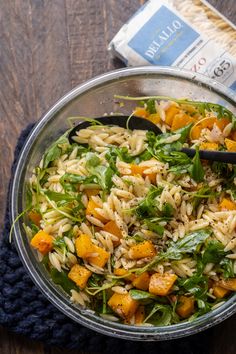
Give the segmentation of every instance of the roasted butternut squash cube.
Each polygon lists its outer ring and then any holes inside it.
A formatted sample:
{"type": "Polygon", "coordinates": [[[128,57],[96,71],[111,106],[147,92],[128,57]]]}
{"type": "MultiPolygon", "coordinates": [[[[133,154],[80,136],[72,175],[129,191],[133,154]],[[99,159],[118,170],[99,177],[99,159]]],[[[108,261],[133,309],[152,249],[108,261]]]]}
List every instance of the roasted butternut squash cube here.
{"type": "Polygon", "coordinates": [[[213,287],[213,294],[216,298],[221,299],[223,298],[230,293],[230,290],[224,288],[218,285],[214,284],[213,287]]]}
{"type": "Polygon", "coordinates": [[[30,211],[28,214],[29,219],[37,226],[39,227],[40,226],[40,222],[42,218],[40,214],[35,211],[30,211]]]}
{"type": "Polygon", "coordinates": [[[80,289],[84,289],[86,286],[87,282],[89,278],[92,274],[93,273],[83,266],[76,264],[71,268],[71,269],[68,275],[69,278],[76,283],[76,285],[80,287],[80,289]]]}
{"type": "Polygon", "coordinates": [[[147,110],[143,107],[136,107],[133,113],[134,115],[138,117],[147,118],[149,114],[147,110]]]}
{"type": "Polygon", "coordinates": [[[150,278],[149,288],[149,292],[155,295],[164,296],[168,295],[171,291],[171,289],[177,279],[177,277],[175,274],[167,273],[162,274],[158,273],[154,273],[150,278]]]}
{"type": "Polygon", "coordinates": [[[149,286],[150,277],[148,273],[149,272],[145,272],[140,275],[136,277],[135,278],[132,283],[134,287],[138,288],[136,289],[144,290],[144,291],[148,290],[149,286]]]}
{"type": "Polygon", "coordinates": [[[112,234],[116,236],[117,238],[118,236],[118,240],[117,241],[113,241],[114,246],[116,246],[120,244],[120,240],[123,236],[121,231],[117,225],[115,221],[112,220],[110,221],[104,225],[103,230],[112,234]]]}
{"type": "Polygon", "coordinates": [[[179,316],[183,318],[187,318],[192,314],[194,313],[194,301],[195,303],[194,297],[180,296],[178,300],[178,305],[177,303],[176,311],[179,316]]]}
{"type": "Polygon", "coordinates": [[[236,203],[235,203],[229,199],[225,198],[223,198],[219,206],[221,210],[236,210],[236,203]]]}
{"type": "Polygon", "coordinates": [[[224,142],[225,142],[226,147],[229,152],[236,152],[236,141],[226,138],[225,138],[224,142]]]}
{"type": "Polygon", "coordinates": [[[92,252],[93,254],[94,250],[94,245],[91,240],[90,236],[86,234],[81,234],[77,239],[76,237],[75,244],[76,252],[78,256],[78,257],[85,258],[89,257],[92,252]]]}
{"type": "Polygon", "coordinates": [[[129,257],[132,259],[138,259],[146,257],[151,257],[155,256],[156,252],[155,248],[152,242],[150,241],[146,241],[139,243],[131,247],[129,251],[129,257]]]}
{"type": "Polygon", "coordinates": [[[145,318],[145,307],[142,305],[140,305],[135,313],[135,324],[138,325],[142,324],[145,318]]]}
{"type": "Polygon", "coordinates": [[[94,209],[99,208],[101,207],[95,202],[91,199],[90,199],[87,206],[86,211],[86,215],[88,215],[93,217],[99,220],[103,223],[105,223],[109,220],[107,220],[94,209]]]}
{"type": "Polygon", "coordinates": [[[171,127],[171,131],[175,131],[188,125],[195,122],[195,119],[192,117],[184,113],[179,113],[174,116],[171,127]]]}
{"type": "Polygon", "coordinates": [[[202,150],[218,150],[219,146],[218,143],[208,142],[202,142],[199,147],[201,151],[202,150]]]}
{"type": "Polygon", "coordinates": [[[39,232],[35,234],[30,243],[31,245],[41,253],[44,255],[45,255],[51,251],[53,247],[53,237],[44,231],[42,230],[39,231],[39,232]]]}
{"type": "Polygon", "coordinates": [[[156,124],[160,123],[161,119],[160,114],[158,113],[152,113],[154,114],[150,114],[147,118],[149,120],[155,124],[156,124]]]}
{"type": "Polygon", "coordinates": [[[133,164],[130,164],[131,175],[142,175],[144,170],[148,168],[146,167],[133,164]]]}
{"type": "Polygon", "coordinates": [[[158,174],[154,173],[151,173],[147,174],[143,173],[143,177],[145,178],[147,176],[152,184],[156,184],[156,175],[158,174]]]}
{"type": "Polygon", "coordinates": [[[228,290],[235,291],[236,291],[236,278],[230,278],[226,279],[223,279],[217,282],[217,286],[218,285],[223,288],[228,290]]]}
{"type": "Polygon", "coordinates": [[[119,276],[125,276],[124,278],[126,280],[132,281],[134,280],[136,276],[133,273],[129,274],[129,273],[126,269],[122,268],[116,268],[118,269],[114,269],[114,272],[113,270],[114,275],[119,276]],[[126,276],[124,275],[128,275],[126,276]]]}
{"type": "Polygon", "coordinates": [[[129,293],[127,294],[122,294],[114,293],[111,297],[108,302],[109,307],[122,318],[128,322],[132,316],[133,316],[136,311],[138,307],[138,301],[137,301],[133,299],[132,298],[129,293]]]}
{"type": "Polygon", "coordinates": [[[166,110],[165,115],[165,123],[170,126],[171,126],[174,118],[176,114],[178,114],[180,112],[180,108],[174,104],[173,104],[166,110]]]}
{"type": "Polygon", "coordinates": [[[94,245],[93,248],[93,253],[98,255],[94,256],[90,256],[87,258],[88,262],[92,265],[99,266],[97,267],[103,268],[107,262],[109,258],[109,253],[102,248],[98,246],[94,245]]]}
{"type": "Polygon", "coordinates": [[[89,199],[90,198],[93,196],[95,196],[99,194],[100,190],[98,189],[85,189],[84,191],[89,199]]]}

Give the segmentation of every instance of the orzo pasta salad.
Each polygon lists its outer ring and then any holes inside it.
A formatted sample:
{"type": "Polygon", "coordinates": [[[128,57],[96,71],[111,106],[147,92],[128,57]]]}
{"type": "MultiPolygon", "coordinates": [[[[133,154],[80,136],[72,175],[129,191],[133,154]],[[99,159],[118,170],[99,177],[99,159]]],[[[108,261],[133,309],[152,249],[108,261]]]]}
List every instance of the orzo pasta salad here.
{"type": "MultiPolygon", "coordinates": [[[[150,98],[143,97],[134,109],[133,114],[148,119],[157,124],[163,133],[157,136],[153,132],[96,124],[96,120],[87,128],[78,131],[73,144],[69,143],[67,132],[51,145],[34,171],[27,186],[28,204],[26,230],[33,248],[37,250],[39,259],[50,273],[51,279],[68,293],[72,302],[87,307],[105,319],[130,325],[163,326],[194,319],[221,305],[236,289],[236,169],[234,165],[216,162],[200,161],[198,149],[236,151],[235,116],[225,108],[214,104],[156,97],[150,98]],[[195,158],[190,158],[181,151],[182,147],[192,147],[196,149],[195,158]]],[[[116,99],[132,99],[117,97],[116,99]]]]}

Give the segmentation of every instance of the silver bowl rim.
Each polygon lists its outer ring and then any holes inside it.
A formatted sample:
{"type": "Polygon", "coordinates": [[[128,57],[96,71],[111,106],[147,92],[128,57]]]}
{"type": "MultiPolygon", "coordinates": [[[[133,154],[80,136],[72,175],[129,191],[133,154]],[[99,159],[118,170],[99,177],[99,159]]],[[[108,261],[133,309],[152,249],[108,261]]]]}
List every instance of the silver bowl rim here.
{"type": "MultiPolygon", "coordinates": [[[[191,322],[183,322],[174,325],[158,327],[129,326],[105,320],[95,315],[89,310],[82,310],[72,306],[70,300],[64,296],[52,282],[48,278],[39,276],[39,267],[32,260],[25,248],[21,237],[20,225],[19,221],[14,223],[14,239],[16,247],[24,266],[35,284],[51,303],[68,317],[81,324],[100,333],[120,338],[132,340],[151,341],[165,340],[188,336],[206,329],[222,321],[232,315],[236,312],[236,294],[219,307],[191,322]]],[[[235,93],[223,85],[203,75],[177,68],[149,66],[142,66],[140,67],[124,68],[108,72],[95,77],[77,86],[70,91],[56,102],[43,116],[36,124],[26,140],[18,158],[13,180],[10,189],[10,215],[12,223],[17,218],[18,204],[18,193],[20,189],[19,181],[24,169],[28,155],[37,136],[43,128],[53,117],[58,111],[75,98],[90,90],[101,86],[106,83],[120,80],[129,77],[141,76],[161,75],[183,79],[194,82],[211,90],[227,100],[234,105],[236,104],[235,93]]]]}

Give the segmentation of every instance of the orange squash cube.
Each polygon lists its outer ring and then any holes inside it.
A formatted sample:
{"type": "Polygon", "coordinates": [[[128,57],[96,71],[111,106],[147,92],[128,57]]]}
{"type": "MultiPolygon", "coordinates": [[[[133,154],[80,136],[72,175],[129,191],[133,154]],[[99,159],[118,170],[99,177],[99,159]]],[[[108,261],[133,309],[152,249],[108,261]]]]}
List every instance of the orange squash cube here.
{"type": "Polygon", "coordinates": [[[94,245],[93,248],[93,253],[97,253],[97,256],[90,256],[87,258],[88,262],[92,265],[99,266],[97,267],[103,268],[107,262],[109,258],[109,253],[102,248],[98,246],[94,245]]]}
{"type": "Polygon", "coordinates": [[[230,293],[230,290],[224,288],[216,284],[214,284],[213,287],[213,294],[216,298],[221,299],[223,298],[230,293]]]}
{"type": "Polygon", "coordinates": [[[155,124],[156,124],[160,123],[161,119],[160,115],[158,114],[160,113],[152,113],[154,114],[150,114],[147,118],[149,120],[155,124]]]}
{"type": "Polygon", "coordinates": [[[192,117],[184,113],[179,113],[174,116],[171,127],[171,131],[175,131],[186,126],[191,123],[194,123],[195,121],[196,120],[192,117]]]}
{"type": "Polygon", "coordinates": [[[99,213],[94,209],[99,208],[101,207],[91,199],[90,199],[87,206],[86,211],[86,215],[92,216],[93,217],[99,220],[103,223],[106,223],[107,221],[104,217],[99,214],[99,213]]]}
{"type": "Polygon", "coordinates": [[[188,318],[192,313],[193,315],[194,309],[194,303],[195,301],[193,297],[181,296],[180,295],[176,309],[176,311],[179,316],[183,318],[188,318]]]}
{"type": "Polygon", "coordinates": [[[132,316],[133,316],[136,311],[138,307],[138,301],[137,301],[133,299],[132,298],[129,293],[127,294],[122,294],[114,293],[111,297],[108,302],[109,307],[122,318],[128,322],[132,316]]]}
{"type": "Polygon", "coordinates": [[[162,274],[158,273],[155,273],[150,277],[149,290],[150,293],[155,295],[164,296],[168,295],[171,290],[172,287],[177,279],[177,277],[175,274],[167,273],[162,274]]]}
{"type": "Polygon", "coordinates": [[[236,278],[229,278],[227,279],[223,279],[217,282],[217,286],[218,285],[223,288],[231,291],[236,291],[236,278]]]}
{"type": "Polygon", "coordinates": [[[143,107],[136,107],[133,113],[135,117],[136,116],[139,117],[146,118],[150,115],[149,114],[145,108],[143,107]]]}
{"type": "Polygon", "coordinates": [[[148,273],[149,272],[145,272],[140,275],[136,277],[135,278],[132,282],[133,286],[137,288],[138,289],[146,291],[149,287],[150,277],[148,273]]]}
{"type": "Polygon", "coordinates": [[[30,211],[28,214],[29,219],[37,226],[39,227],[40,226],[40,222],[42,218],[40,214],[35,211],[30,211]]]}
{"type": "Polygon", "coordinates": [[[229,200],[231,199],[223,198],[219,206],[221,210],[236,210],[236,205],[233,201],[229,200]]]}
{"type": "Polygon", "coordinates": [[[53,247],[53,237],[44,231],[42,230],[39,231],[39,232],[35,234],[30,243],[31,245],[41,253],[44,255],[45,255],[51,251],[53,247]]]}
{"type": "Polygon", "coordinates": [[[120,244],[120,240],[123,236],[121,231],[115,222],[115,221],[112,220],[110,221],[104,225],[103,230],[114,235],[120,239],[116,241],[113,241],[114,246],[116,246],[120,244]]]}
{"type": "Polygon", "coordinates": [[[236,152],[236,141],[226,138],[224,140],[226,147],[229,152],[236,152]]]}
{"type": "Polygon", "coordinates": [[[202,142],[199,147],[201,151],[202,150],[218,150],[219,146],[217,143],[206,142],[202,142]]]}
{"type": "Polygon", "coordinates": [[[75,244],[76,252],[79,258],[85,258],[89,257],[90,254],[94,252],[94,245],[91,240],[90,236],[86,234],[81,234],[77,239],[76,237],[75,244]]]}
{"type": "Polygon", "coordinates": [[[76,285],[80,287],[80,289],[84,289],[86,286],[87,282],[89,278],[92,274],[93,273],[83,266],[76,264],[71,268],[71,269],[68,275],[69,278],[76,283],[76,285]]]}
{"type": "Polygon", "coordinates": [[[85,189],[84,191],[89,199],[90,198],[93,196],[95,196],[99,194],[100,190],[98,189],[85,189]]]}
{"type": "Polygon", "coordinates": [[[132,259],[138,259],[146,257],[151,257],[155,256],[156,252],[155,248],[152,242],[150,241],[146,241],[139,243],[131,247],[129,251],[129,257],[132,259]]]}
{"type": "Polygon", "coordinates": [[[178,114],[180,112],[180,108],[177,106],[173,104],[166,110],[165,115],[165,123],[170,126],[171,126],[174,118],[176,114],[178,114]]]}

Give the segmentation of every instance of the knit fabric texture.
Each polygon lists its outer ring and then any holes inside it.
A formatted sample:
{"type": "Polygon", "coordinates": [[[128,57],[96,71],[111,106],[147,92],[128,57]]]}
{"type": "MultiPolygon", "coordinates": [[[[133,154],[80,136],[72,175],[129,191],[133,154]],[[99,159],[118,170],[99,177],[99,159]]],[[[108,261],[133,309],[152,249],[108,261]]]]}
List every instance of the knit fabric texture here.
{"type": "MultiPolygon", "coordinates": [[[[78,349],[86,353],[110,353],[114,354],[119,353],[125,354],[132,353],[163,353],[167,354],[174,353],[188,354],[207,353],[208,339],[211,335],[211,329],[193,336],[177,340],[158,342],[136,342],[105,336],[84,327],[78,324],[63,314],[49,302],[33,283],[23,266],[15,248],[14,243],[9,243],[9,232],[10,228],[9,211],[9,206],[7,206],[3,233],[0,238],[0,325],[2,325],[11,331],[42,342],[47,345],[60,347],[70,349],[78,349]]],[[[15,164],[21,148],[32,127],[32,124],[20,136],[15,152],[15,161],[12,167],[12,175],[14,174],[15,164]]]]}

